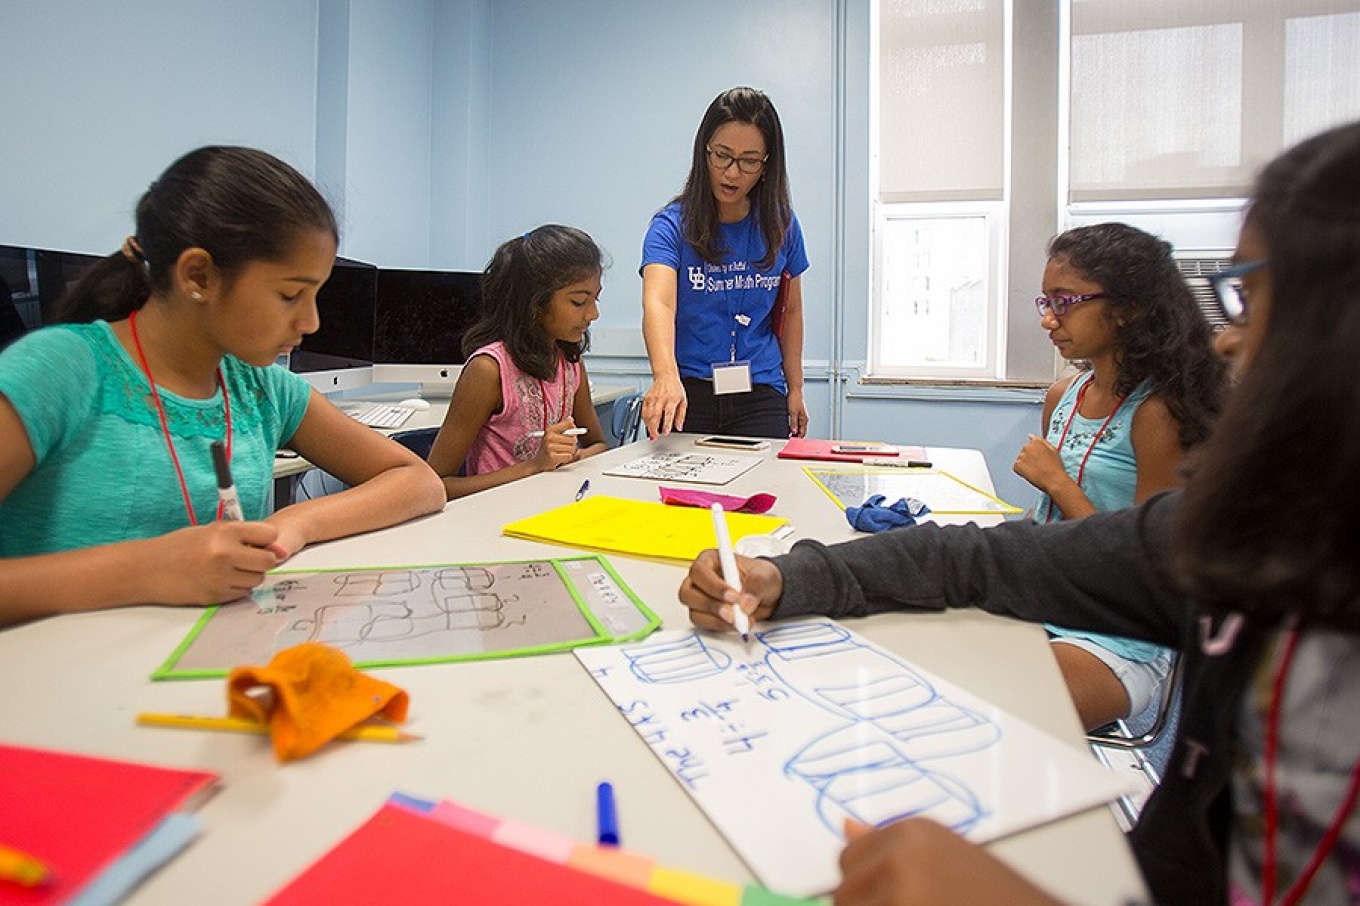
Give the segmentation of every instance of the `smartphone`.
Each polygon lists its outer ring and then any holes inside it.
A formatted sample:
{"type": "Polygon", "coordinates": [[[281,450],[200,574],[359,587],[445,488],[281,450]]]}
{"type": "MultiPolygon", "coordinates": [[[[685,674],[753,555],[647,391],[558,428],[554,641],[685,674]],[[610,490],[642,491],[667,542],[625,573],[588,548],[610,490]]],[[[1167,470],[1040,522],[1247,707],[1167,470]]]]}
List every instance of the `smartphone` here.
{"type": "Polygon", "coordinates": [[[877,455],[886,456],[897,456],[900,452],[896,447],[886,444],[868,443],[835,443],[831,448],[833,453],[862,455],[873,456],[877,455]]]}
{"type": "Polygon", "coordinates": [[[695,440],[696,445],[717,447],[741,450],[759,451],[768,449],[769,445],[768,441],[719,436],[709,436],[695,440]]]}

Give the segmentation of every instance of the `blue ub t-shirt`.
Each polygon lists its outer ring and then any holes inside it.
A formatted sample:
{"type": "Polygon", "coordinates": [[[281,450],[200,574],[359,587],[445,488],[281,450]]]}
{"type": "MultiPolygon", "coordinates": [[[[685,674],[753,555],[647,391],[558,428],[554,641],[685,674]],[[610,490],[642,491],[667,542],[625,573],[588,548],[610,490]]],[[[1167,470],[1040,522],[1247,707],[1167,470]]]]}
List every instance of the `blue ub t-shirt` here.
{"type": "Polygon", "coordinates": [[[783,272],[797,278],[809,267],[801,227],[794,215],[772,267],[761,272],[756,265],[764,256],[765,244],[753,214],[736,223],[720,223],[721,246],[728,251],[719,262],[706,262],[683,237],[682,213],[679,202],[670,204],[653,217],[643,243],[642,268],[650,264],[662,264],[677,271],[676,357],[681,376],[710,379],[714,362],[750,360],[753,384],[768,384],[786,394],[781,348],[772,328],[771,317],[783,272]],[[738,320],[738,316],[750,319],[745,327],[738,320]]]}

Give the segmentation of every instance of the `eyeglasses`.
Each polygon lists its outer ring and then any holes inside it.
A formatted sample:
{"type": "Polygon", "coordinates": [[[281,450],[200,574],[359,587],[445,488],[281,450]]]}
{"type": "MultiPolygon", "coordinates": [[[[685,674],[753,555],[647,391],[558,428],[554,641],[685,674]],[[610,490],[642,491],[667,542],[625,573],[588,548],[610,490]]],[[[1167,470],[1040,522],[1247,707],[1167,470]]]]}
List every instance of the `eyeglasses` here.
{"type": "Polygon", "coordinates": [[[1221,313],[1228,322],[1238,326],[1244,325],[1247,319],[1246,300],[1247,295],[1242,279],[1248,274],[1269,264],[1266,258],[1239,264],[1208,275],[1206,278],[1214,292],[1214,298],[1217,303],[1221,313]]]}
{"type": "Polygon", "coordinates": [[[1092,300],[1106,298],[1105,292],[1074,295],[1048,296],[1037,296],[1034,301],[1037,311],[1041,318],[1050,313],[1055,317],[1062,318],[1067,314],[1073,305],[1092,300]]]}
{"type": "Polygon", "coordinates": [[[761,172],[768,156],[760,158],[748,157],[737,157],[722,151],[717,151],[706,145],[708,161],[711,167],[721,172],[728,170],[734,162],[742,174],[753,175],[761,172]]]}

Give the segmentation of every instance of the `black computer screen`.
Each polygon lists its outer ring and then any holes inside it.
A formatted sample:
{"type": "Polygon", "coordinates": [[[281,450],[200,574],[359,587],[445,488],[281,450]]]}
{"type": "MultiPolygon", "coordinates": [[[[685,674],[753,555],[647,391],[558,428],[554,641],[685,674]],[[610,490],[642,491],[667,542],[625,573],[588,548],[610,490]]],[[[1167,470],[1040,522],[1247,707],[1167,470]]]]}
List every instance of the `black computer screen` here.
{"type": "Polygon", "coordinates": [[[378,298],[373,362],[379,364],[416,364],[461,365],[466,361],[461,346],[463,336],[480,315],[480,273],[389,269],[383,268],[378,271],[378,298]]]}
{"type": "Polygon", "coordinates": [[[345,258],[337,258],[329,278],[318,292],[317,303],[320,325],[316,332],[305,337],[290,359],[290,369],[298,373],[367,366],[373,361],[374,335],[378,269],[374,265],[345,258]]]}
{"type": "Polygon", "coordinates": [[[35,260],[42,324],[52,324],[56,315],[58,302],[86,271],[106,256],[44,249],[35,251],[35,260]]]}

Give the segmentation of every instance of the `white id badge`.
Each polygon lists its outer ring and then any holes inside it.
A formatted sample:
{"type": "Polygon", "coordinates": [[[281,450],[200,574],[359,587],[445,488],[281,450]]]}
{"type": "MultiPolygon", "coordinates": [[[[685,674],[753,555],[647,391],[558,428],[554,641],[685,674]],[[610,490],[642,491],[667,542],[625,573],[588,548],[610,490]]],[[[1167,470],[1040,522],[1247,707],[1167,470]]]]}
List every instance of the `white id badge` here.
{"type": "Polygon", "coordinates": [[[730,362],[713,363],[712,368],[714,391],[715,395],[721,395],[750,392],[752,388],[750,366],[749,361],[734,361],[730,362]]]}

